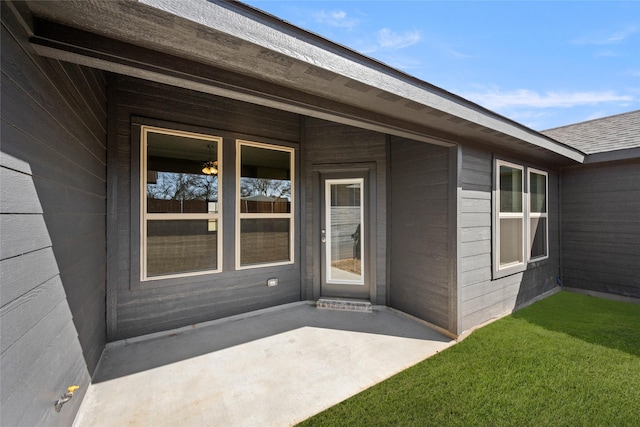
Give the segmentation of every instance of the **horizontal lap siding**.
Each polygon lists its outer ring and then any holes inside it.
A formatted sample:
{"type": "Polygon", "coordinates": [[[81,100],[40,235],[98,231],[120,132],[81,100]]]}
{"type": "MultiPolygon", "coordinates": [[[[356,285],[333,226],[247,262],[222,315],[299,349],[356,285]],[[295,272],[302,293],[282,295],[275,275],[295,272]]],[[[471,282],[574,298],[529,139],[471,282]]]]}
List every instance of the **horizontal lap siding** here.
{"type": "Polygon", "coordinates": [[[449,330],[450,318],[455,313],[450,313],[449,263],[449,205],[448,198],[449,156],[447,148],[400,138],[392,138],[390,147],[391,157],[391,271],[390,298],[391,306],[449,330]]]}
{"type": "Polygon", "coordinates": [[[11,4],[2,2],[2,141],[0,163],[1,213],[0,284],[1,404],[0,425],[71,425],[105,345],[106,198],[106,77],[100,72],[75,65],[38,57],[29,45],[26,32],[19,24],[11,4]],[[53,411],[53,402],[73,383],[81,386],[74,399],[58,413],[53,411]]]}
{"type": "Polygon", "coordinates": [[[621,162],[613,162],[596,165],[585,165],[565,169],[562,173],[562,210],[563,282],[565,286],[640,298],[640,160],[621,162]]]}
{"type": "Polygon", "coordinates": [[[306,193],[305,204],[306,243],[304,260],[306,272],[303,298],[313,299],[314,263],[319,263],[319,248],[313,248],[313,232],[318,230],[313,230],[314,202],[313,174],[314,166],[326,164],[375,163],[376,206],[370,207],[376,210],[377,223],[374,228],[375,232],[376,253],[371,255],[375,268],[375,303],[385,304],[386,292],[386,265],[387,261],[386,246],[386,135],[367,130],[322,120],[306,117],[304,123],[304,136],[303,146],[305,166],[305,189],[306,193]]]}
{"type": "MultiPolygon", "coordinates": [[[[299,300],[300,296],[300,269],[299,264],[234,271],[235,249],[235,180],[233,174],[223,176],[222,210],[223,272],[166,281],[158,280],[140,283],[140,273],[137,268],[139,256],[139,225],[133,219],[139,206],[137,193],[132,194],[132,184],[137,178],[139,166],[131,160],[139,147],[132,147],[131,123],[134,117],[163,121],[180,126],[187,126],[201,132],[226,132],[240,135],[244,139],[266,139],[277,142],[298,143],[300,136],[300,118],[294,114],[229,99],[136,79],[119,76],[112,81],[114,105],[112,113],[116,121],[116,130],[112,140],[116,161],[109,173],[114,175],[114,216],[110,219],[118,230],[112,234],[113,241],[110,265],[110,288],[114,293],[110,297],[109,341],[175,328],[299,300]],[[273,277],[280,279],[277,287],[266,287],[266,280],[273,277]]],[[[226,137],[223,146],[223,169],[228,172],[234,172],[235,137],[226,137]]],[[[301,226],[296,218],[296,229],[301,226]]]]}
{"type": "MultiPolygon", "coordinates": [[[[461,332],[509,311],[554,288],[559,270],[558,217],[558,178],[555,172],[549,170],[549,248],[550,256],[548,260],[530,264],[525,272],[493,280],[492,275],[492,210],[493,156],[490,152],[463,146],[460,182],[461,189],[460,210],[460,246],[459,250],[460,262],[460,311],[461,323],[459,328],[461,332]]],[[[544,171],[545,167],[530,165],[544,171]]]]}

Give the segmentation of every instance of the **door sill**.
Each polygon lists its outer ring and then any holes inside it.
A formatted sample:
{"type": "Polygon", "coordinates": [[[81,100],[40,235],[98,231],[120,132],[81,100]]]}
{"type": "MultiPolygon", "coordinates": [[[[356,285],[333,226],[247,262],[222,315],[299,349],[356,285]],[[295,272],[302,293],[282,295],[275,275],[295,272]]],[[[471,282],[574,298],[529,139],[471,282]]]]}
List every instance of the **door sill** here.
{"type": "Polygon", "coordinates": [[[341,298],[320,298],[316,303],[316,307],[320,309],[363,312],[369,313],[373,312],[373,307],[370,301],[364,300],[341,298]]]}

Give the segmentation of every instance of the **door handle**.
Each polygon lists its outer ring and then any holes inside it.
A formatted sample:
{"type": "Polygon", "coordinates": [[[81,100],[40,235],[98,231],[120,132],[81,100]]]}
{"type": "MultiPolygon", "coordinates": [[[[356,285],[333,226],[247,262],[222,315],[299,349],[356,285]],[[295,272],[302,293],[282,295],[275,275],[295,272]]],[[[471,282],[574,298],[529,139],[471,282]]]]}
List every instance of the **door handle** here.
{"type": "Polygon", "coordinates": [[[323,229],[321,231],[321,243],[326,243],[326,231],[327,230],[323,229]]]}

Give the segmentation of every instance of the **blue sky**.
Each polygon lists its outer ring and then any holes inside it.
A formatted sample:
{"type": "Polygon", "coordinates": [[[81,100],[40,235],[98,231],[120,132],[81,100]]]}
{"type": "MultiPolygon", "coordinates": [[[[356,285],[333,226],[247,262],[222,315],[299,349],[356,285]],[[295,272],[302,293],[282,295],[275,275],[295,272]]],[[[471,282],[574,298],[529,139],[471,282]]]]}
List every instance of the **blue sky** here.
{"type": "Polygon", "coordinates": [[[640,109],[640,1],[615,2],[611,1],[532,2],[516,1],[296,1],[246,0],[248,4],[412,75],[470,100],[537,130],[541,130],[640,109]]]}

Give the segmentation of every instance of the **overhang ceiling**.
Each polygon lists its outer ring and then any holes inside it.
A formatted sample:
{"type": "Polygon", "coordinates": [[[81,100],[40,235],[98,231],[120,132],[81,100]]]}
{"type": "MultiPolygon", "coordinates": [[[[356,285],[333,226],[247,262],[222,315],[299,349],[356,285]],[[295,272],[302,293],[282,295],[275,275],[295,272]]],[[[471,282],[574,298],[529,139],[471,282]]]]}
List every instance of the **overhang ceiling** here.
{"type": "Polygon", "coordinates": [[[31,42],[40,54],[120,73],[255,103],[396,135],[443,145],[465,142],[485,145],[499,152],[517,153],[530,159],[558,166],[584,161],[583,153],[443,90],[240,3],[199,0],[180,1],[170,0],[85,1],[27,1],[28,8],[33,16],[34,37],[31,42]]]}

